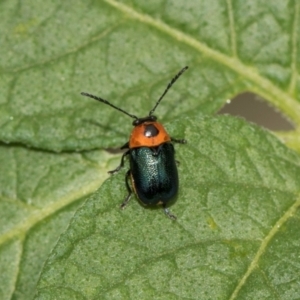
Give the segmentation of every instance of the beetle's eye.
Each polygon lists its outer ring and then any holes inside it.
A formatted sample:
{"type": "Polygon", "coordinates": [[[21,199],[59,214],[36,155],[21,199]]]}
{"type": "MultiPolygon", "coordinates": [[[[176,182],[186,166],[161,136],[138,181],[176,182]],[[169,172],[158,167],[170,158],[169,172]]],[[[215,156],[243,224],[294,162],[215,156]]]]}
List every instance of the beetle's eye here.
{"type": "Polygon", "coordinates": [[[145,127],[144,136],[148,137],[151,138],[149,137],[154,137],[158,135],[159,133],[158,129],[152,124],[148,124],[150,125],[145,125],[145,127]]]}

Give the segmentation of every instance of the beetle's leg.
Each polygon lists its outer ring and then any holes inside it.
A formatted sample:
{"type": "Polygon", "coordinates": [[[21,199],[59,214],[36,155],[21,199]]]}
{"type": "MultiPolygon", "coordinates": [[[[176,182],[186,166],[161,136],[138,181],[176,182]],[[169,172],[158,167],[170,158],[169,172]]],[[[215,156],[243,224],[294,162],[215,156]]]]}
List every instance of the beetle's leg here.
{"type": "Polygon", "coordinates": [[[180,139],[172,138],[171,136],[171,141],[177,143],[184,144],[188,142],[184,139],[180,139]]]}
{"type": "MultiPolygon", "coordinates": [[[[184,139],[176,139],[171,137],[171,141],[177,143],[184,144],[188,142],[184,139]]],[[[181,163],[177,160],[175,160],[176,164],[178,165],[181,163]]]]}
{"type": "Polygon", "coordinates": [[[132,190],[130,186],[128,181],[130,177],[130,170],[128,170],[125,177],[126,189],[127,187],[128,194],[124,200],[120,207],[122,209],[124,209],[128,203],[132,195],[132,190]]]}
{"type": "Polygon", "coordinates": [[[170,211],[166,206],[166,204],[163,204],[163,208],[164,212],[170,219],[175,220],[178,218],[170,212],[170,211]]]}
{"type": "Polygon", "coordinates": [[[129,147],[129,142],[127,142],[119,149],[123,150],[121,149],[128,149],[129,147]]]}
{"type": "Polygon", "coordinates": [[[108,172],[109,174],[113,174],[119,171],[124,165],[124,160],[126,156],[127,155],[128,155],[130,150],[126,150],[128,151],[124,152],[122,156],[120,165],[115,169],[108,172]]]}

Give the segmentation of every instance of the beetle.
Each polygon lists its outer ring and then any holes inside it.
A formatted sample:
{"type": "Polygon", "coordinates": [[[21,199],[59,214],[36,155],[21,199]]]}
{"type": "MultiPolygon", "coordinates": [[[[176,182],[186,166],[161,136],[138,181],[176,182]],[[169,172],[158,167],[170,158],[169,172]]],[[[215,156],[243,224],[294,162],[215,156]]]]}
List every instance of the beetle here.
{"type": "Polygon", "coordinates": [[[111,174],[117,173],[124,165],[125,158],[129,156],[130,165],[130,169],[126,172],[125,181],[128,194],[121,205],[122,210],[127,205],[134,191],[141,203],[146,206],[162,205],[165,213],[171,219],[176,220],[176,216],[171,213],[166,205],[177,195],[179,183],[178,174],[175,157],[175,151],[172,143],[178,143],[182,144],[186,143],[186,139],[176,139],[171,137],[167,132],[161,123],[157,122],[157,117],[152,115],[170,88],[177,80],[188,68],[188,65],[180,70],[167,86],[165,90],[147,116],[140,118],[112,104],[106,100],[97,96],[88,93],[82,92],[81,95],[91,98],[106,104],[136,120],[131,123],[134,127],[132,131],[128,142],[123,145],[120,149],[126,149],[122,156],[120,165],[115,169],[108,172],[111,174]],[[129,183],[130,179],[132,184],[132,189],[129,183]]]}

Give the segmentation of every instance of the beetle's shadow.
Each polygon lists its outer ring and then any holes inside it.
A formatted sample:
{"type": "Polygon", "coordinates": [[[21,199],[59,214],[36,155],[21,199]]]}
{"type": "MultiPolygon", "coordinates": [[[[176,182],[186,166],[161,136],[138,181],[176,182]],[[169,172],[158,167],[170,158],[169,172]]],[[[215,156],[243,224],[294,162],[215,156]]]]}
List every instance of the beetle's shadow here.
{"type": "MultiPolygon", "coordinates": [[[[153,211],[159,210],[163,210],[165,208],[161,205],[147,205],[143,204],[135,195],[136,202],[137,200],[139,204],[142,208],[153,211]]],[[[167,208],[172,210],[172,209],[174,205],[177,201],[178,199],[178,195],[176,195],[173,199],[169,201],[166,207],[167,208]]]]}

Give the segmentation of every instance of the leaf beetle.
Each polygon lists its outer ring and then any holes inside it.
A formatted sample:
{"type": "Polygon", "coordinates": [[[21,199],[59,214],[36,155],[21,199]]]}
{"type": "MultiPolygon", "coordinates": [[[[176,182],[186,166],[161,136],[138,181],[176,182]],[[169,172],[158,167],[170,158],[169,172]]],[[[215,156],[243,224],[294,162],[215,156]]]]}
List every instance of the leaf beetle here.
{"type": "Polygon", "coordinates": [[[141,118],[129,113],[105,100],[99,97],[82,91],[81,95],[86,96],[106,104],[136,120],[132,123],[134,127],[132,131],[128,142],[119,149],[126,149],[122,156],[120,165],[114,170],[108,172],[111,174],[118,172],[124,165],[125,158],[129,156],[130,168],[126,174],[125,181],[128,194],[121,205],[122,210],[127,205],[132,195],[133,190],[143,205],[162,205],[165,213],[171,219],[176,220],[176,216],[171,213],[166,205],[177,195],[179,184],[178,174],[175,157],[175,151],[172,142],[184,144],[187,141],[183,139],[177,139],[170,137],[161,123],[157,122],[157,117],[153,114],[159,104],[176,80],[188,69],[188,65],[178,72],[174,78],[170,82],[163,93],[149,113],[148,116],[141,118]],[[131,178],[132,188],[128,182],[131,178]]]}

